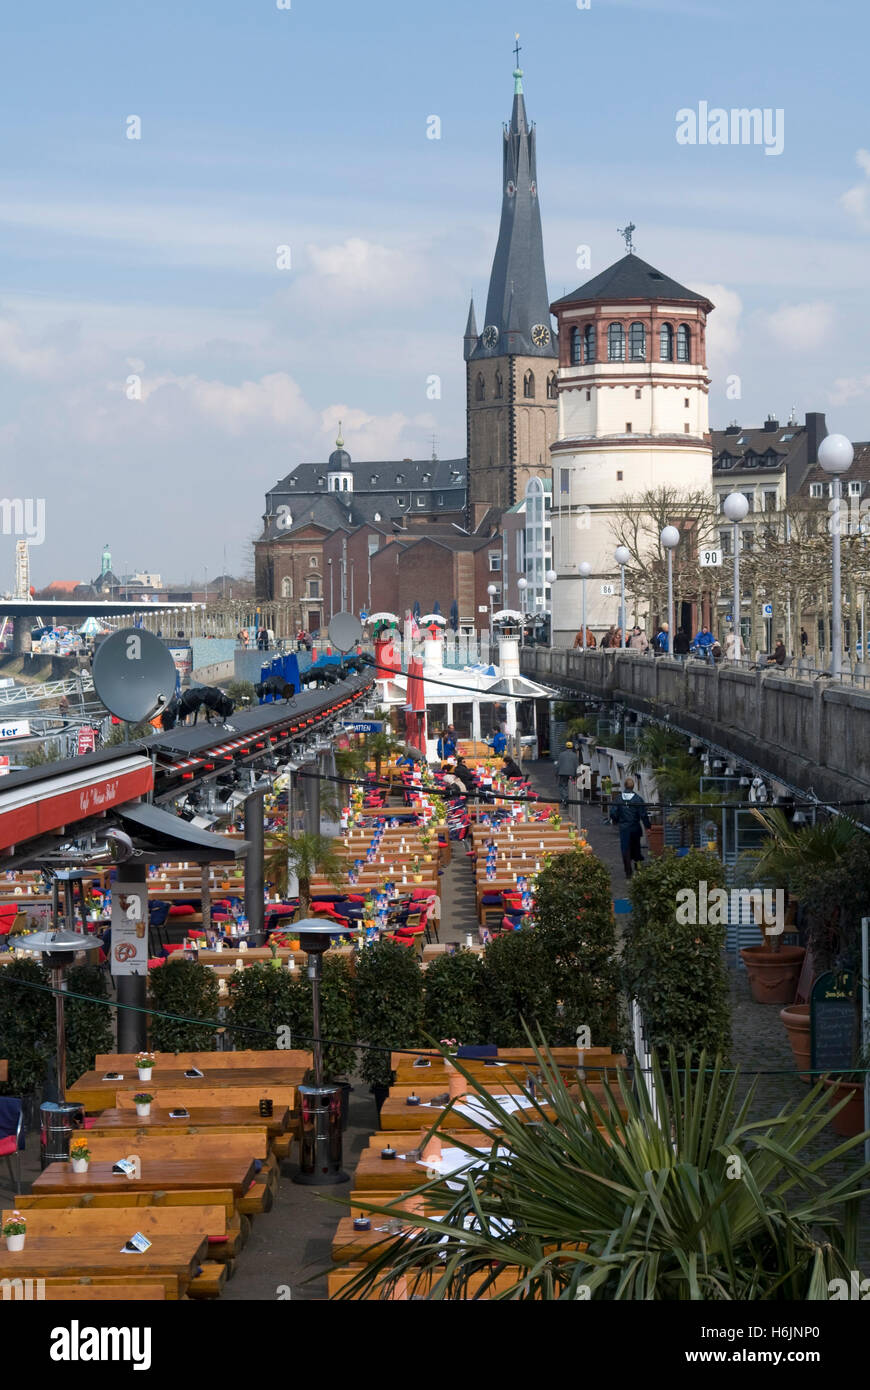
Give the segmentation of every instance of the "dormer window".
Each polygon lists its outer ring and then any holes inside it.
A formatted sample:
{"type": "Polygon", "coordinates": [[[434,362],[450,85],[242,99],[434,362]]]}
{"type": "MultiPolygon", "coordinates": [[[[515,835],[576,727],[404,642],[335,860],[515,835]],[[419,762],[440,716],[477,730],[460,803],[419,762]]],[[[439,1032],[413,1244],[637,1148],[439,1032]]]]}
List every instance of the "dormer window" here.
{"type": "Polygon", "coordinates": [[[720,457],[719,462],[721,468],[730,468],[733,462],[732,457],[727,453],[723,453],[720,457]]]}
{"type": "Polygon", "coordinates": [[[396,482],[399,486],[403,485],[404,481],[404,475],[399,473],[396,477],[396,482]]]}
{"type": "Polygon", "coordinates": [[[377,484],[378,480],[378,475],[373,473],[370,477],[370,485],[373,486],[377,484]]]}
{"type": "Polygon", "coordinates": [[[382,518],[381,513],[376,511],[374,515],[374,521],[377,523],[381,522],[382,518]]]}

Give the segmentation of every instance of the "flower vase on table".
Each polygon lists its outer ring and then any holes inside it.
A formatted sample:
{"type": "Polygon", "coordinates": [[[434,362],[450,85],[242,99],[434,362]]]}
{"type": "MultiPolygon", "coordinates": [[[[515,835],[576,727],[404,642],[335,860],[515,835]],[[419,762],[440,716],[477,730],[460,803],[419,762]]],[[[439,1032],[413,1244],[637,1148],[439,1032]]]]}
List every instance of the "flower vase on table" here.
{"type": "Polygon", "coordinates": [[[19,1252],[24,1249],[26,1234],[26,1217],[19,1211],[13,1210],[3,1226],[3,1234],[6,1240],[6,1244],[8,1252],[19,1252]]]}

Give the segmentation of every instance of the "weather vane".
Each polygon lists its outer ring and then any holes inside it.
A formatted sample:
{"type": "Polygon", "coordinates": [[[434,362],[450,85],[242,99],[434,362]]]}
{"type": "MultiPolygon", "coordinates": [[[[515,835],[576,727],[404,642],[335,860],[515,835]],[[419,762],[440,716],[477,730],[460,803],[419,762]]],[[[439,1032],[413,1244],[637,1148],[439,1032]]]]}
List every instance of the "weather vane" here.
{"type": "Polygon", "coordinates": [[[521,48],[518,42],[520,36],[518,32],[515,35],[516,44],[515,42],[515,61],[517,68],[519,64],[519,55],[521,48]]]}
{"type": "Polygon", "coordinates": [[[637,227],[631,222],[623,229],[617,229],[619,235],[625,239],[627,253],[632,254],[634,250],[632,236],[637,227]]]}

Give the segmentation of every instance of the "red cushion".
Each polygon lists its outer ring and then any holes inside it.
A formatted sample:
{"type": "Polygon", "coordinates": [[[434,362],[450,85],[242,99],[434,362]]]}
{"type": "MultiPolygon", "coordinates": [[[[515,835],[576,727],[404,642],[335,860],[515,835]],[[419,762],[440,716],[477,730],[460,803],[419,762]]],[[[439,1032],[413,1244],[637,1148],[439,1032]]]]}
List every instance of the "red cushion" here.
{"type": "Polygon", "coordinates": [[[195,915],[196,911],[194,907],[190,905],[180,904],[174,904],[169,907],[168,915],[171,917],[178,917],[195,915]]]}
{"type": "Polygon", "coordinates": [[[161,957],[159,958],[149,958],[148,965],[149,970],[154,969],[165,964],[165,959],[161,957]]]}
{"type": "Polygon", "coordinates": [[[185,948],[183,943],[167,944],[166,949],[169,954],[184,950],[185,948]]]}
{"type": "Polygon", "coordinates": [[[6,919],[4,920],[0,920],[0,936],[9,934],[12,925],[13,919],[6,919]]]}
{"type": "Polygon", "coordinates": [[[97,1117],[85,1117],[84,1122],[84,1128],[89,1129],[94,1128],[97,1122],[97,1117]]]}
{"type": "Polygon", "coordinates": [[[3,1156],[15,1153],[17,1150],[17,1137],[13,1135],[6,1138],[0,1139],[0,1156],[3,1156]]]}

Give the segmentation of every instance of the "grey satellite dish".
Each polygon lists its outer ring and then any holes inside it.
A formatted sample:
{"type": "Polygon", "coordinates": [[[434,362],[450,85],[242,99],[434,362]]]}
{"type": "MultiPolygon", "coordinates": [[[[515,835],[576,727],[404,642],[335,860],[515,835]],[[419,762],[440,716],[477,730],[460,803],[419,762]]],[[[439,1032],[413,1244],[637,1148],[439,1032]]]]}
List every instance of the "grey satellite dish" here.
{"type": "Polygon", "coordinates": [[[352,613],[343,611],[334,615],[330,621],[328,628],[328,633],[331,644],[343,653],[347,653],[361,641],[362,635],[362,625],[359,619],[352,613]]]}
{"type": "Polygon", "coordinates": [[[144,629],[126,628],[114,633],[101,644],[95,653],[92,671],[95,691],[106,708],[118,718],[131,723],[141,722],[156,715],[169,703],[176,689],[176,667],[168,649],[160,639],[144,629]]]}

